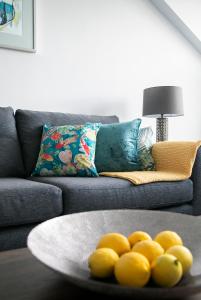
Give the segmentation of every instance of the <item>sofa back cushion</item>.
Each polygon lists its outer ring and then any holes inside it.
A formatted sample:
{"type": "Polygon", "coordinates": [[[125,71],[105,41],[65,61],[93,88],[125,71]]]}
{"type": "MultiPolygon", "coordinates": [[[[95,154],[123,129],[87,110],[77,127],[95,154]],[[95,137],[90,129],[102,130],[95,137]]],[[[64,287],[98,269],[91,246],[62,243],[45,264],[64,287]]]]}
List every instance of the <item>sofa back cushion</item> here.
{"type": "Polygon", "coordinates": [[[114,116],[99,116],[91,115],[73,114],[53,112],[47,112],[24,110],[17,110],[15,115],[16,119],[17,128],[20,141],[22,148],[23,158],[26,171],[26,175],[29,176],[33,170],[36,164],[39,152],[43,126],[44,124],[48,124],[52,126],[73,125],[81,125],[87,122],[108,124],[113,123],[119,123],[118,117],[114,116]]]}
{"type": "Polygon", "coordinates": [[[17,133],[14,115],[13,109],[10,107],[0,107],[0,177],[21,177],[25,175],[22,159],[20,146],[18,138],[17,133]]]}

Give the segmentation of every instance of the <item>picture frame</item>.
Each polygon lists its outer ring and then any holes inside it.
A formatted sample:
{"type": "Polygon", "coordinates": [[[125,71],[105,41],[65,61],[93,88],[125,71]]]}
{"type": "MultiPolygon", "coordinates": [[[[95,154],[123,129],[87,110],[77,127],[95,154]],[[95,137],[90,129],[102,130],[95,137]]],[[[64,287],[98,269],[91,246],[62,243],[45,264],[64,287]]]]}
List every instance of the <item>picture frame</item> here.
{"type": "Polygon", "coordinates": [[[35,24],[36,6],[36,0],[0,0],[0,48],[11,49],[21,51],[32,52],[32,53],[36,52],[35,24]]]}

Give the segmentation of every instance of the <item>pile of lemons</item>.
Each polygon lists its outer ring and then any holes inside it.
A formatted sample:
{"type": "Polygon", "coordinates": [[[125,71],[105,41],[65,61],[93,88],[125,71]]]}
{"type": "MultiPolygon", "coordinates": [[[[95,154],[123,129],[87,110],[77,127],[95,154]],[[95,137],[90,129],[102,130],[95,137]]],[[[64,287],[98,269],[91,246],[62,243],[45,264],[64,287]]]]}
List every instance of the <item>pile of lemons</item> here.
{"type": "Polygon", "coordinates": [[[119,233],[110,233],[103,235],[100,239],[94,252],[89,256],[88,263],[92,276],[98,278],[102,279],[114,276],[119,284],[127,286],[138,287],[143,287],[152,279],[158,286],[165,287],[173,287],[181,280],[182,276],[189,272],[193,262],[193,257],[189,249],[184,246],[181,237],[176,232],[170,231],[163,231],[157,234],[153,240],[148,233],[141,231],[134,231],[128,238],[119,233]]]}

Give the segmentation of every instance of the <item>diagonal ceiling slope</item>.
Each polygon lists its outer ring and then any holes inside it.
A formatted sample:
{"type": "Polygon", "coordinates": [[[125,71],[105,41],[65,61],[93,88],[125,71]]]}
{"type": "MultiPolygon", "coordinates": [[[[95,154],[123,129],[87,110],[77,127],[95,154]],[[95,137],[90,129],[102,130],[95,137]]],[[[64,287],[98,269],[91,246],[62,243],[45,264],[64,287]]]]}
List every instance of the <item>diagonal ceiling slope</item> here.
{"type": "MultiPolygon", "coordinates": [[[[200,26],[197,25],[200,18],[198,13],[196,16],[197,9],[198,9],[195,2],[193,6],[193,3],[191,1],[187,1],[192,5],[186,9],[181,9],[185,2],[179,1],[181,2],[170,0],[150,0],[157,9],[177,28],[180,32],[193,46],[201,55],[201,31],[200,26]],[[194,18],[194,20],[191,15],[188,14],[188,9],[192,8],[191,9],[191,13],[193,8],[195,13],[193,15],[198,17],[199,19],[194,18]]],[[[200,4],[197,5],[200,6],[200,4]]],[[[201,15],[201,10],[200,13],[201,15]]]]}

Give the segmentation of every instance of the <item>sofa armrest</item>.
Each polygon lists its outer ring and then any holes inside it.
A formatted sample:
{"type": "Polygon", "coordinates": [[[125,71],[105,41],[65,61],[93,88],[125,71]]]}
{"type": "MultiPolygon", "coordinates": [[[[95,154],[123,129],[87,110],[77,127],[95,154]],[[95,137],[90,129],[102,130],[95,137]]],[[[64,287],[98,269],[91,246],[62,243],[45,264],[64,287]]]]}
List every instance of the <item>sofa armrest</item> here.
{"type": "Polygon", "coordinates": [[[201,147],[200,147],[197,152],[197,154],[193,169],[191,178],[193,182],[193,214],[196,215],[201,215],[201,147]]]}

